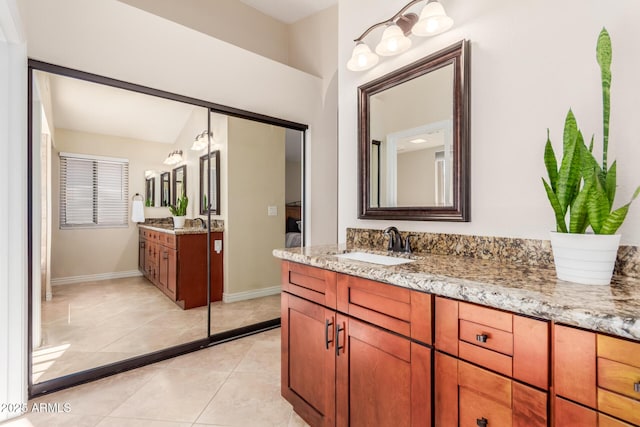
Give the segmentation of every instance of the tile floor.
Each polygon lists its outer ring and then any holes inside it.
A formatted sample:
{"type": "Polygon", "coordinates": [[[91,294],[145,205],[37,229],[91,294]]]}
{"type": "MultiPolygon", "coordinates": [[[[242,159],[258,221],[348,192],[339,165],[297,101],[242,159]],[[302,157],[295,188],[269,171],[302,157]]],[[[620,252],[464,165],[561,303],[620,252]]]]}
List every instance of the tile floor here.
{"type": "Polygon", "coordinates": [[[29,408],[35,403],[68,404],[70,412],[54,413],[32,412],[0,425],[4,427],[54,427],[58,426],[91,427],[180,427],[213,426],[264,427],[270,426],[299,427],[308,425],[293,412],[292,408],[280,395],[280,328],[269,331],[198,351],[151,365],[41,397],[29,402],[29,408]]]}
{"type": "MultiPolygon", "coordinates": [[[[183,311],[151,283],[142,277],[135,277],[54,287],[54,297],[52,301],[42,302],[42,347],[34,351],[33,368],[33,382],[39,382],[139,355],[206,337],[207,315],[206,306],[183,311]]],[[[217,302],[212,304],[212,334],[279,317],[280,313],[280,295],[266,297],[232,303],[217,302]]]]}

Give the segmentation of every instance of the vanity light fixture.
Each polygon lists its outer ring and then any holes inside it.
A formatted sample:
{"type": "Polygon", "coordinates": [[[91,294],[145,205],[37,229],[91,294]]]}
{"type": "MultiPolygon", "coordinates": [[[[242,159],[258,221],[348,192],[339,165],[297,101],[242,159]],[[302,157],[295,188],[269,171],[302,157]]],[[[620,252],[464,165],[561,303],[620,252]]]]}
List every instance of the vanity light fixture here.
{"type": "Polygon", "coordinates": [[[446,13],[438,0],[428,0],[419,16],[415,13],[405,13],[413,6],[426,0],[412,0],[393,16],[389,19],[375,24],[370,27],[355,40],[356,44],[351,57],[347,64],[347,68],[352,71],[363,71],[371,68],[377,64],[380,56],[390,56],[399,54],[411,48],[411,40],[408,36],[412,34],[423,37],[436,35],[448,30],[453,25],[453,21],[446,13]],[[374,54],[363,40],[370,32],[383,25],[387,25],[377,46],[374,54]]]}
{"type": "Polygon", "coordinates": [[[179,163],[183,161],[183,156],[182,158],[183,151],[181,150],[176,150],[172,152],[171,152],[164,161],[163,163],[169,165],[173,165],[179,163]]]}
{"type": "Polygon", "coordinates": [[[197,135],[196,136],[194,141],[191,147],[191,150],[198,151],[205,149],[208,145],[208,140],[207,136],[209,136],[213,139],[213,134],[212,132],[208,135],[207,130],[204,130],[204,131],[197,135]]]}

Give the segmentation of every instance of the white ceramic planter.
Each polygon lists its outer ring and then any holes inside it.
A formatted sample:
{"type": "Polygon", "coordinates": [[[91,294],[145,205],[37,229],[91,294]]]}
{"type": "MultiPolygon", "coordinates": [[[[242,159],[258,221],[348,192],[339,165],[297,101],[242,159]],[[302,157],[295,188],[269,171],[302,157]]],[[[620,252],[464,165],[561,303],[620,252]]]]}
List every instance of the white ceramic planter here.
{"type": "Polygon", "coordinates": [[[184,227],[186,216],[173,216],[174,229],[180,229],[184,228],[184,227]]]}
{"type": "Polygon", "coordinates": [[[583,284],[596,285],[606,285],[610,284],[616,259],[620,238],[620,234],[612,235],[578,234],[551,232],[551,241],[557,277],[562,280],[583,284]]]}

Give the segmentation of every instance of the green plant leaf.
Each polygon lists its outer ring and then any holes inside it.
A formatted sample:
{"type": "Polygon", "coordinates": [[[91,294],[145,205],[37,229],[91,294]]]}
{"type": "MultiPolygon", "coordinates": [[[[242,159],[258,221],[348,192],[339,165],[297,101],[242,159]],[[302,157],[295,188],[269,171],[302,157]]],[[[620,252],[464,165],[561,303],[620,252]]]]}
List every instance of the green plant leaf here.
{"type": "Polygon", "coordinates": [[[618,162],[614,161],[611,166],[606,175],[605,180],[605,185],[604,187],[606,191],[609,202],[610,210],[612,208],[616,192],[617,168],[617,163],[618,162]]]}
{"type": "Polygon", "coordinates": [[[558,174],[555,193],[557,194],[558,200],[565,214],[572,203],[578,192],[581,176],[582,165],[581,154],[583,143],[582,135],[578,129],[573,113],[570,109],[565,120],[565,125],[563,147],[563,157],[558,174]]]}
{"type": "Polygon", "coordinates": [[[592,185],[592,181],[588,180],[576,197],[571,207],[570,215],[569,232],[574,233],[583,234],[586,230],[589,224],[588,218],[587,201],[592,185]]]}
{"type": "Polygon", "coordinates": [[[607,164],[609,130],[610,108],[611,65],[612,57],[612,47],[610,37],[604,26],[599,35],[596,48],[596,58],[601,70],[602,99],[603,101],[603,155],[602,170],[608,171],[607,164]]]}
{"type": "Polygon", "coordinates": [[[556,195],[550,185],[543,178],[542,180],[549,200],[554,211],[555,215],[557,231],[560,232],[566,233],[567,229],[564,217],[565,213],[562,208],[560,204],[556,195]]]}
{"type": "Polygon", "coordinates": [[[555,191],[557,190],[557,185],[558,169],[556,157],[549,137],[549,131],[547,128],[547,141],[545,145],[544,157],[544,161],[547,171],[551,188],[555,191]]]}
{"type": "Polygon", "coordinates": [[[621,226],[625,219],[631,204],[638,196],[640,193],[640,185],[634,193],[631,199],[628,203],[612,212],[608,216],[603,223],[602,228],[601,226],[600,234],[615,234],[619,227],[621,226]]]}
{"type": "Polygon", "coordinates": [[[591,186],[587,200],[588,220],[595,234],[601,234],[601,227],[610,212],[609,203],[606,193],[594,171],[589,177],[585,177],[585,182],[587,179],[591,180],[590,186],[591,186]]]}

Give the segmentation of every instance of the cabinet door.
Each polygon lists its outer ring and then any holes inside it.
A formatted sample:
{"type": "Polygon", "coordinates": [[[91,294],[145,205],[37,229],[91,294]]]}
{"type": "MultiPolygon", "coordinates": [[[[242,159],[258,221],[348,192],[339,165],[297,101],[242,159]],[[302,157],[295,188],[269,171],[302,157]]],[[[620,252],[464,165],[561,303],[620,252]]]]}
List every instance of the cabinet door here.
{"type": "Polygon", "coordinates": [[[176,265],[177,263],[176,250],[168,248],[164,246],[159,246],[159,250],[158,281],[161,289],[169,296],[174,299],[176,295],[176,265]]]}
{"type": "Polygon", "coordinates": [[[548,423],[548,394],[489,371],[437,351],[435,357],[435,425],[439,427],[465,427],[469,426],[490,427],[546,427],[548,423]]]}
{"type": "Polygon", "coordinates": [[[431,426],[431,351],[428,347],[414,343],[407,339],[349,317],[337,314],[336,349],[336,392],[337,426],[361,427],[398,427],[431,426]]]}
{"type": "Polygon", "coordinates": [[[281,296],[282,353],[281,390],[282,396],[293,405],[295,411],[308,423],[313,427],[335,425],[335,360],[336,351],[334,346],[335,334],[335,312],[319,305],[283,292],[281,296]]]}

